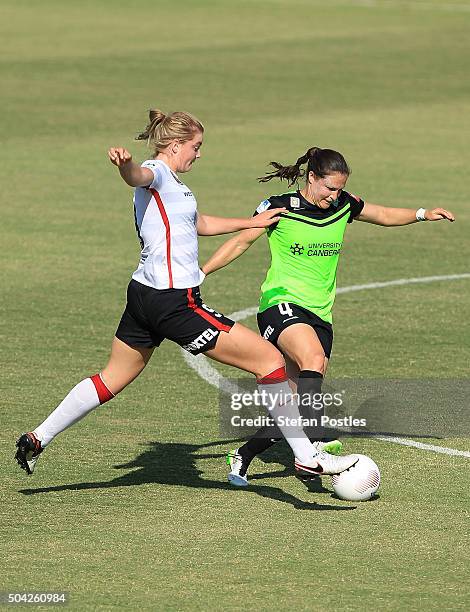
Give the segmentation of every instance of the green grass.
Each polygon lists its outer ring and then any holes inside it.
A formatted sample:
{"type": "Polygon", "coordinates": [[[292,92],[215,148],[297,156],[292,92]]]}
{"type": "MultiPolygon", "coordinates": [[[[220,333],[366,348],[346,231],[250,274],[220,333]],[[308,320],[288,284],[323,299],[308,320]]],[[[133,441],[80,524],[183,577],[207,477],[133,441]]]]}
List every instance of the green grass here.
{"type": "MultiPolygon", "coordinates": [[[[249,215],[261,199],[282,189],[278,184],[260,185],[256,180],[271,159],[291,163],[312,144],[340,149],[354,169],[348,187],[371,202],[410,207],[444,205],[455,212],[458,222],[385,229],[355,222],[348,230],[338,286],[403,278],[468,272],[470,217],[465,189],[468,173],[470,13],[469,1],[437,2],[276,0],[126,1],[42,2],[3,0],[0,7],[0,68],[2,84],[2,245],[1,339],[3,488],[0,494],[2,554],[0,590],[64,590],[70,592],[70,609],[235,610],[248,605],[259,609],[360,610],[379,605],[383,610],[468,609],[468,460],[364,439],[346,439],[346,449],[371,455],[382,469],[383,482],[378,501],[356,505],[335,499],[325,478],[325,491],[311,490],[294,478],[287,448],[277,447],[255,462],[250,489],[241,492],[226,485],[223,455],[235,442],[220,439],[217,420],[218,392],[185,365],[179,347],[165,342],[142,377],[113,401],[58,438],[43,457],[33,478],[27,479],[12,462],[14,436],[38,424],[77,381],[103,367],[124,302],[126,283],[139,257],[128,190],[106,158],[108,145],[128,145],[138,159],[147,153],[132,137],[144,126],[148,107],[193,111],[207,126],[202,158],[187,179],[203,212],[224,215],[249,215]]],[[[469,315],[468,279],[339,295],[335,309],[335,344],[330,377],[468,378],[469,315]]],[[[205,302],[227,313],[255,305],[269,257],[262,239],[244,257],[203,284],[205,302]]],[[[201,262],[223,241],[224,237],[200,239],[201,262]]],[[[468,439],[457,438],[430,442],[468,451],[468,439]]],[[[219,372],[233,376],[235,371],[221,366],[219,372]]]]}

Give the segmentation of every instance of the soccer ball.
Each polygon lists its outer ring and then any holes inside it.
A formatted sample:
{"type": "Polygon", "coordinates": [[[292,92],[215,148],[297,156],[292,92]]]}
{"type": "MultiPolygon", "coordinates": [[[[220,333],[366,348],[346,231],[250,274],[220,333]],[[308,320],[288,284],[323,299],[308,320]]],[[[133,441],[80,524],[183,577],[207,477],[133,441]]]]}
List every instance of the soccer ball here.
{"type": "Polygon", "coordinates": [[[332,476],[332,483],[335,494],[341,499],[351,501],[365,501],[371,499],[377,491],[380,485],[380,472],[378,467],[374,461],[369,457],[361,454],[354,454],[360,459],[354,466],[339,474],[332,476]]]}

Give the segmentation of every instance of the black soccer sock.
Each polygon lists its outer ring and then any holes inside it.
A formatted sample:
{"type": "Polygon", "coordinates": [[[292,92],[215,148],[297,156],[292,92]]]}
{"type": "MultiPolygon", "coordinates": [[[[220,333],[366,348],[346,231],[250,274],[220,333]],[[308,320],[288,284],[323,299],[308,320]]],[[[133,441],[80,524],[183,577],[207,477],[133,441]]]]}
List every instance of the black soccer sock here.
{"type": "MultiPolygon", "coordinates": [[[[321,398],[321,389],[323,381],[323,375],[317,371],[303,370],[299,374],[297,393],[299,396],[299,412],[302,417],[310,419],[314,418],[318,420],[319,427],[311,427],[306,429],[306,433],[312,441],[319,440],[324,438],[324,430],[320,425],[321,421],[321,417],[324,413],[323,401],[321,410],[314,410],[312,407],[313,401],[317,407],[321,398]]],[[[259,429],[243,446],[238,449],[238,452],[246,461],[251,462],[255,456],[261,454],[283,438],[282,434],[277,426],[273,424],[265,426],[259,429]]]]}
{"type": "Polygon", "coordinates": [[[245,460],[250,462],[257,455],[265,451],[283,438],[282,434],[276,425],[268,425],[259,429],[243,446],[239,448],[238,452],[245,460]]]}
{"type": "Polygon", "coordinates": [[[325,440],[325,430],[321,423],[321,419],[325,414],[321,390],[323,381],[323,374],[317,371],[307,370],[301,370],[299,374],[297,390],[299,397],[299,411],[302,417],[314,421],[316,419],[317,425],[313,424],[305,428],[308,436],[311,440],[325,440]]]}

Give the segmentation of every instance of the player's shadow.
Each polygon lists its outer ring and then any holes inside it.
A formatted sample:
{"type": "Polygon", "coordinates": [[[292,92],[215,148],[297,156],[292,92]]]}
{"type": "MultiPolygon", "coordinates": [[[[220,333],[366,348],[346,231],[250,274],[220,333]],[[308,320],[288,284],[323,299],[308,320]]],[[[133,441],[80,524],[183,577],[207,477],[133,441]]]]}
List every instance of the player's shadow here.
{"type": "MultiPolygon", "coordinates": [[[[113,466],[117,470],[132,470],[111,480],[94,482],[85,482],[47,487],[21,489],[19,492],[25,495],[33,495],[64,491],[74,491],[132,486],[155,483],[156,484],[184,486],[196,488],[232,490],[234,494],[242,493],[227,482],[205,479],[202,471],[198,467],[196,462],[205,459],[222,458],[224,454],[201,452],[210,447],[232,443],[233,439],[200,445],[194,444],[151,442],[144,444],[148,448],[129,463],[113,466]]],[[[340,506],[303,501],[279,488],[256,484],[251,484],[243,493],[254,494],[292,505],[295,509],[308,510],[320,510],[341,511],[354,510],[357,506],[340,506]]],[[[287,475],[287,471],[283,470],[280,475],[287,475]]]]}
{"type": "MultiPolygon", "coordinates": [[[[253,469],[250,473],[250,483],[260,479],[266,479],[293,476],[293,470],[292,452],[284,440],[281,440],[256,458],[257,464],[253,464],[253,469]],[[266,464],[270,464],[274,463],[283,465],[282,469],[265,473],[259,470],[259,463],[260,461],[266,464]]],[[[326,493],[331,494],[332,490],[324,487],[322,480],[319,476],[313,476],[306,477],[296,476],[305,486],[311,493],[326,493]]]]}

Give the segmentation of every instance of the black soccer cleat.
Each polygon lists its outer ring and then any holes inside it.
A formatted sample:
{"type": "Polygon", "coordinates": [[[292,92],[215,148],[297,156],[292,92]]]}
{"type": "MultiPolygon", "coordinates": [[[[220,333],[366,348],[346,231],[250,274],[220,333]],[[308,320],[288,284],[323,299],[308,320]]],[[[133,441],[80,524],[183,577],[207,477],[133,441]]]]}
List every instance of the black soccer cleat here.
{"type": "Polygon", "coordinates": [[[239,448],[227,453],[226,460],[227,465],[230,466],[230,471],[228,475],[228,480],[233,486],[242,487],[248,486],[247,472],[250,462],[238,452],[239,448]]]}
{"type": "Polygon", "coordinates": [[[43,450],[41,443],[32,432],[28,432],[21,435],[19,439],[16,442],[17,452],[16,450],[15,458],[21,468],[25,470],[28,475],[32,475],[39,456],[43,450]]]}

